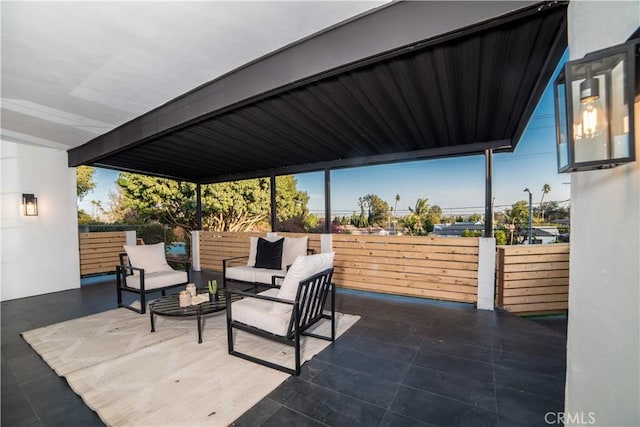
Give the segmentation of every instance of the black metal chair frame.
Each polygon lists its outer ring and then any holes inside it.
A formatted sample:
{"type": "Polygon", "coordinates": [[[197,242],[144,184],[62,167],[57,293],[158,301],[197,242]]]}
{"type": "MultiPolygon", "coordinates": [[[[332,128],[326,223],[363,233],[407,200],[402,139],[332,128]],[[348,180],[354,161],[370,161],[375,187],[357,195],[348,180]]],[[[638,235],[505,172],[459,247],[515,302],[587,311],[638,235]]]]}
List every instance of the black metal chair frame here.
{"type": "MultiPolygon", "coordinates": [[[[286,336],[279,335],[233,320],[232,310],[233,304],[227,306],[227,326],[228,348],[229,354],[275,369],[298,376],[301,368],[300,342],[302,335],[330,341],[335,341],[335,287],[332,281],[333,267],[310,277],[300,282],[294,302],[274,297],[233,290],[225,289],[227,301],[232,293],[247,298],[255,298],[292,305],[292,312],[286,336]],[[241,330],[294,347],[295,365],[294,369],[258,358],[234,349],[233,334],[233,329],[241,330]],[[324,336],[306,331],[322,319],[328,319],[331,323],[331,331],[330,336],[324,336]],[[324,308],[328,296],[330,296],[330,314],[324,314],[324,308]]],[[[272,281],[275,286],[276,277],[272,281]]]]}
{"type": "Polygon", "coordinates": [[[117,306],[129,309],[140,314],[146,314],[146,295],[156,292],[160,292],[163,297],[168,289],[184,286],[190,282],[190,262],[181,262],[170,260],[166,260],[170,264],[175,264],[183,266],[187,274],[187,281],[153,289],[145,289],[145,275],[144,269],[131,266],[126,253],[119,253],[120,265],[116,266],[117,303],[117,306]],[[140,294],[140,310],[128,305],[122,304],[122,291],[140,294]],[[140,272],[140,289],[126,286],[126,276],[132,275],[134,270],[140,272]]]}

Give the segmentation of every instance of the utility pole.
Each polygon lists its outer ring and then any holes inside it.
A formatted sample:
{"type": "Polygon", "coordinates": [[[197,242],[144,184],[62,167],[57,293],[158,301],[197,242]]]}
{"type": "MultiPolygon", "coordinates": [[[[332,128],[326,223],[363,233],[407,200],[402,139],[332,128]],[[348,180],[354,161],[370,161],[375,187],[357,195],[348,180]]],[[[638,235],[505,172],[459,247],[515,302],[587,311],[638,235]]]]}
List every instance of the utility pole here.
{"type": "Polygon", "coordinates": [[[528,231],[528,242],[530,246],[532,243],[532,195],[531,191],[527,188],[526,188],[522,191],[527,192],[528,192],[529,196],[529,210],[528,231]]]}

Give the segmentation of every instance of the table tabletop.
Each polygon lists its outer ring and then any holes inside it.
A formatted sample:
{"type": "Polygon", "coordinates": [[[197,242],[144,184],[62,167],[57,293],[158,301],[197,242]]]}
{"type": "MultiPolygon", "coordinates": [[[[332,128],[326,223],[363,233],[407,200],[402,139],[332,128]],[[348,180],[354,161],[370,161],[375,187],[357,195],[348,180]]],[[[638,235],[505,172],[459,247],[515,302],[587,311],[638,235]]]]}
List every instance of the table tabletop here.
{"type": "MultiPolygon", "coordinates": [[[[201,303],[192,305],[185,307],[180,307],[178,294],[170,294],[162,297],[152,302],[149,306],[151,311],[155,314],[163,316],[167,316],[186,317],[212,313],[224,310],[226,309],[226,297],[224,289],[218,289],[214,295],[209,294],[208,288],[197,288],[197,295],[204,294],[209,295],[209,300],[201,303]]],[[[242,298],[233,294],[231,297],[232,302],[242,298]]]]}

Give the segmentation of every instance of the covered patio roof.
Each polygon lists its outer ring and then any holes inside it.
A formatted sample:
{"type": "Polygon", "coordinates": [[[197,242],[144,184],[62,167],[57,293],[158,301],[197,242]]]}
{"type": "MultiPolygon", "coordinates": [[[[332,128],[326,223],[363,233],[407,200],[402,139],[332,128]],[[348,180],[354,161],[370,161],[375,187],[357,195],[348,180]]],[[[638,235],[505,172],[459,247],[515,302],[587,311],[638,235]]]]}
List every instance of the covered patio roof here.
{"type": "Polygon", "coordinates": [[[85,164],[200,183],[208,183],[380,163],[482,153],[486,150],[514,150],[553,72],[567,46],[566,16],[567,2],[399,2],[364,15],[279,50],[189,92],[69,152],[69,166],[85,164]]]}

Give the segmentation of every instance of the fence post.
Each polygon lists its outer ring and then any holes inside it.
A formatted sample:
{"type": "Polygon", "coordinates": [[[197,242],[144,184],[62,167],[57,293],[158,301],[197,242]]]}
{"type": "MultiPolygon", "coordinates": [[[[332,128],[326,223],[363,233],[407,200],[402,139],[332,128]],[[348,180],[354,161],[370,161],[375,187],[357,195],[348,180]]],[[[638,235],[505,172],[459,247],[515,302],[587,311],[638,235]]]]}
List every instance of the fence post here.
{"type": "Polygon", "coordinates": [[[477,308],[484,310],[493,310],[494,308],[496,249],[496,245],[495,238],[492,237],[488,238],[479,238],[478,273],[477,308]]]}
{"type": "Polygon", "coordinates": [[[200,258],[200,236],[201,230],[193,230],[191,233],[191,253],[192,263],[191,267],[193,271],[201,271],[200,258]]]}
{"type": "Polygon", "coordinates": [[[322,234],[320,237],[321,253],[328,253],[333,251],[332,242],[332,234],[322,234]]]}
{"type": "Polygon", "coordinates": [[[125,244],[128,245],[136,245],[137,243],[137,235],[135,230],[131,230],[129,231],[125,231],[125,244]]]}

